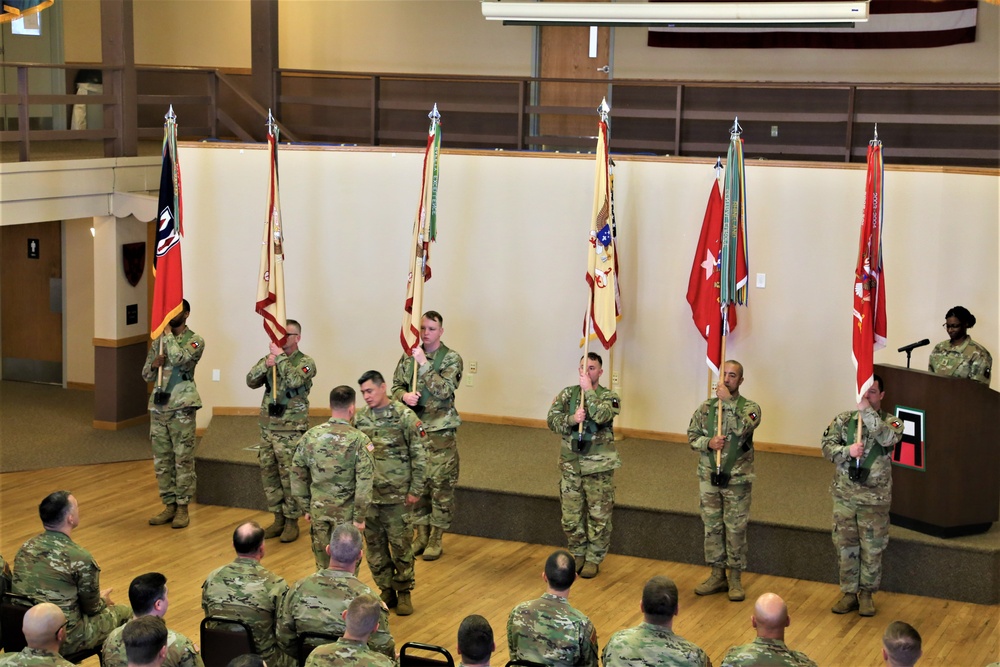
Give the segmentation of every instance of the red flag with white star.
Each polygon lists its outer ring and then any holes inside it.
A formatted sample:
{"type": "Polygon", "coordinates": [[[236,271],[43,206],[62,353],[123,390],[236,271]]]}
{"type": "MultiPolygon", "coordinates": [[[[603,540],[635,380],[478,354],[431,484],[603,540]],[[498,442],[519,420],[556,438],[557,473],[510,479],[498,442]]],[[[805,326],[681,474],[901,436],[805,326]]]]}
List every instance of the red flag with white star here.
{"type": "MultiPolygon", "coordinates": [[[[722,363],[721,350],[723,320],[720,302],[720,258],[722,243],[724,205],[717,179],[712,186],[690,275],[687,293],[687,300],[691,307],[693,320],[699,332],[707,342],[706,363],[713,372],[718,374],[722,363]]],[[[744,250],[745,242],[741,226],[738,240],[737,265],[737,282],[746,283],[747,269],[744,250]]],[[[728,307],[729,334],[737,325],[736,305],[732,302],[728,307]]]]}

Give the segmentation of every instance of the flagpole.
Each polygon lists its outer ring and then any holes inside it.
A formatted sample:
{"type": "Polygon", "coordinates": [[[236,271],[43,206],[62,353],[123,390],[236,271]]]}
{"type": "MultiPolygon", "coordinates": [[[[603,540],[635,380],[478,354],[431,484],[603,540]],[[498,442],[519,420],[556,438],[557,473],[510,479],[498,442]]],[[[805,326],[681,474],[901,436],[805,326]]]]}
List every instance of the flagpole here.
{"type": "MultiPolygon", "coordinates": [[[[422,302],[426,271],[427,254],[423,249],[427,240],[427,221],[431,211],[422,210],[421,227],[421,253],[419,282],[414,282],[414,293],[413,304],[414,308],[419,304],[418,315],[422,316],[423,310],[422,302]]],[[[435,102],[428,116],[430,120],[429,134],[434,135],[436,127],[440,122],[440,113],[435,102]]],[[[414,359],[412,378],[412,391],[417,392],[418,372],[418,365],[414,359]]],[[[417,346],[421,346],[421,338],[418,333],[417,346]]],[[[423,197],[420,205],[423,210],[425,200],[423,197]]],[[[436,188],[436,183],[432,182],[429,187],[436,188]]],[[[426,169],[423,179],[426,180],[426,169]]],[[[418,281],[415,275],[413,280],[418,281]]],[[[424,187],[428,186],[425,182],[424,187]]]]}
{"type": "MultiPolygon", "coordinates": [[[[277,125],[273,117],[271,109],[269,107],[266,126],[269,137],[273,136],[274,141],[274,145],[273,149],[276,154],[278,141],[278,130],[277,125]]],[[[271,367],[272,374],[271,389],[272,406],[277,404],[277,363],[271,367]]],[[[274,156],[270,156],[272,164],[270,168],[274,168],[274,156]]],[[[267,242],[274,242],[270,238],[267,242]]],[[[277,193],[272,193],[272,196],[276,196],[277,193]]],[[[269,216],[272,214],[269,210],[269,216]]],[[[272,202],[273,206],[276,202],[272,202]]]]}
{"type": "MultiPolygon", "coordinates": [[[[165,117],[165,129],[167,146],[167,150],[173,151],[173,136],[175,132],[176,125],[176,115],[171,104],[165,117]]],[[[163,383],[163,365],[162,362],[158,370],[156,388],[157,391],[162,391],[163,383]]],[[[159,351],[158,356],[164,356],[164,342],[162,332],[159,338],[159,351]]]]}

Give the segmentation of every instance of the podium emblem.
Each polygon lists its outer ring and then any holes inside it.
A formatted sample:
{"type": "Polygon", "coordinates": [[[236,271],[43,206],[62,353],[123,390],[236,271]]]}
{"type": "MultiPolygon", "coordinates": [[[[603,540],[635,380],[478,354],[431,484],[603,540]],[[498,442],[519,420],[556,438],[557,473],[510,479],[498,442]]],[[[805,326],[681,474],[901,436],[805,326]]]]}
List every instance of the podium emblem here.
{"type": "Polygon", "coordinates": [[[892,454],[893,465],[917,470],[922,472],[926,471],[925,444],[925,411],[897,405],[895,413],[898,419],[903,422],[904,429],[901,441],[897,443],[892,454]]]}

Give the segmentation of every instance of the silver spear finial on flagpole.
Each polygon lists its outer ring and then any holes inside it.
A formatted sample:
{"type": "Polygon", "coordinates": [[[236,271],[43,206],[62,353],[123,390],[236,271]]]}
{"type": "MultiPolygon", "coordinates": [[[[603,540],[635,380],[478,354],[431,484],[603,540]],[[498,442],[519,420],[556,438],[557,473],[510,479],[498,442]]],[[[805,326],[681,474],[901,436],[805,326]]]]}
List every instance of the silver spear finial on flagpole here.
{"type": "Polygon", "coordinates": [[[610,107],[607,102],[606,97],[602,99],[602,103],[598,106],[597,111],[599,114],[602,121],[607,122],[610,111],[610,107]]]}
{"type": "Polygon", "coordinates": [[[175,121],[176,117],[175,113],[171,104],[165,117],[165,121],[175,121]]]}
{"type": "Polygon", "coordinates": [[[718,181],[721,177],[723,169],[722,161],[721,160],[721,156],[717,156],[717,161],[714,167],[716,174],[716,178],[718,181]]]}
{"type": "Polygon", "coordinates": [[[738,122],[738,117],[734,117],[734,124],[730,130],[731,138],[736,138],[740,136],[742,132],[742,128],[738,122]]]}
{"type": "Polygon", "coordinates": [[[267,130],[269,135],[273,135],[276,139],[278,135],[278,130],[277,123],[273,117],[271,109],[269,107],[266,125],[267,130]]]}
{"type": "Polygon", "coordinates": [[[440,124],[441,115],[440,115],[437,104],[435,102],[431,111],[428,115],[428,117],[431,121],[430,129],[433,131],[433,129],[436,124],[440,124]]]}
{"type": "Polygon", "coordinates": [[[877,129],[877,123],[875,123],[874,128],[874,137],[872,141],[870,141],[870,144],[875,144],[879,143],[879,139],[877,129]]]}

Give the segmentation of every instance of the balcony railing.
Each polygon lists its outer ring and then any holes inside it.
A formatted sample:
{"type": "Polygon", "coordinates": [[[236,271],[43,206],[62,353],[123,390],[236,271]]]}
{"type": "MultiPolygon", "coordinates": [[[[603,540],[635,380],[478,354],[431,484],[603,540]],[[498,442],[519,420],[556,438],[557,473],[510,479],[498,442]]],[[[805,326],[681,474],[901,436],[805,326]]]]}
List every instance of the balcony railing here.
{"type": "MultiPolygon", "coordinates": [[[[875,125],[893,163],[1000,168],[1000,85],[941,85],[762,83],[615,79],[599,82],[564,79],[414,75],[281,69],[274,71],[274,115],[281,123],[284,140],[304,143],[385,146],[420,146],[426,139],[426,114],[436,102],[442,115],[446,146],[452,148],[586,152],[595,149],[596,106],[606,96],[611,106],[611,150],[618,153],[713,157],[725,148],[733,118],[739,116],[748,158],[833,162],[863,162],[875,125]],[[557,87],[562,100],[568,91],[576,103],[546,104],[557,87]]],[[[263,141],[266,108],[251,96],[249,74],[199,68],[137,67],[137,92],[133,100],[122,99],[119,69],[104,67],[104,93],[88,96],[31,92],[32,73],[40,68],[62,68],[68,80],[78,66],[1,63],[4,70],[16,70],[17,92],[0,95],[6,110],[0,142],[19,144],[19,159],[30,160],[33,143],[71,140],[104,141],[106,155],[129,154],[136,149],[120,139],[130,135],[115,123],[124,116],[138,119],[132,136],[155,141],[162,137],[163,114],[172,103],[183,139],[263,141]],[[77,131],[45,126],[45,109],[79,103],[100,106],[104,111],[103,128],[77,131]],[[120,113],[131,104],[135,114],[120,113]]]]}

